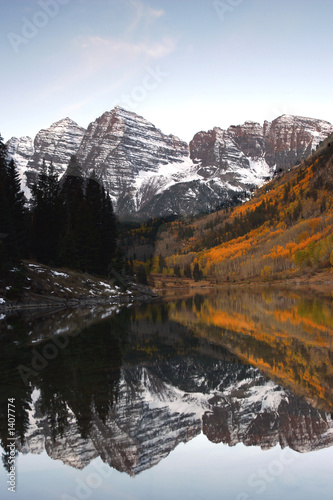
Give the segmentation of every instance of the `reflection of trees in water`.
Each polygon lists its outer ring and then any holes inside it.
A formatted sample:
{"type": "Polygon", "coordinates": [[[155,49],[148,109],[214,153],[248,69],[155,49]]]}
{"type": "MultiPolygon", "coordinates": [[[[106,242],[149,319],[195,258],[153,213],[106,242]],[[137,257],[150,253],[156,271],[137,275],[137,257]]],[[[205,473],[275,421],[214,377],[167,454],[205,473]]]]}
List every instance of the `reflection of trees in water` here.
{"type": "Polygon", "coordinates": [[[118,340],[112,333],[114,326],[113,322],[108,321],[90,327],[88,330],[81,332],[79,336],[72,339],[67,347],[59,353],[58,357],[43,372],[39,381],[39,386],[41,393],[41,410],[48,418],[53,438],[63,433],[68,424],[68,406],[74,414],[83,438],[88,436],[93,412],[97,413],[103,422],[113,403],[117,398],[122,356],[118,340]]]}
{"type": "MultiPolygon", "coordinates": [[[[199,294],[165,304],[148,304],[132,317],[136,322],[152,320],[158,327],[159,333],[164,331],[163,325],[166,321],[165,309],[172,331],[180,331],[175,325],[182,325],[191,331],[193,337],[204,339],[211,343],[211,351],[214,345],[224,346],[228,351],[241,358],[245,363],[254,365],[278,382],[284,384],[300,395],[311,399],[319,407],[330,411],[333,406],[333,392],[332,388],[333,372],[333,309],[330,301],[288,291],[270,290],[266,288],[262,290],[236,289],[231,288],[224,291],[220,290],[204,296],[199,294]]],[[[186,353],[186,346],[178,341],[178,353],[186,353]]],[[[148,354],[147,340],[142,338],[142,351],[148,354]]]]}
{"type": "MultiPolygon", "coordinates": [[[[274,379],[293,389],[298,394],[317,399],[321,407],[332,409],[332,403],[333,357],[332,348],[333,328],[330,323],[332,311],[330,304],[277,293],[237,293],[230,291],[204,296],[198,294],[186,299],[173,302],[145,304],[134,309],[124,310],[117,315],[84,328],[75,336],[68,336],[68,345],[59,351],[54,360],[48,360],[47,366],[31,379],[31,384],[25,384],[16,368],[21,364],[30,368],[34,350],[41,353],[51,339],[30,345],[32,325],[18,316],[11,323],[9,333],[0,346],[0,373],[1,381],[0,432],[1,446],[6,447],[8,434],[7,416],[8,398],[16,398],[16,434],[22,443],[29,423],[28,416],[33,388],[41,391],[37,410],[46,416],[53,441],[64,435],[74,414],[82,438],[88,437],[94,415],[97,415],[104,424],[110,411],[118,400],[122,362],[130,366],[148,366],[154,376],[182,390],[209,392],[212,387],[218,387],[220,381],[231,384],[250,377],[251,371],[240,364],[239,359],[258,367],[274,379]]],[[[42,320],[33,323],[42,332],[42,320]]],[[[3,458],[8,471],[8,455],[3,458]]]]}
{"type": "MultiPolygon", "coordinates": [[[[53,440],[62,435],[68,426],[69,418],[69,409],[73,412],[83,438],[87,436],[90,428],[93,411],[104,422],[110,409],[117,400],[122,359],[122,351],[126,343],[127,323],[126,314],[122,314],[94,325],[82,331],[75,337],[68,337],[68,346],[58,350],[57,356],[52,360],[48,360],[47,365],[31,379],[31,384],[24,383],[17,368],[22,365],[30,368],[35,351],[42,353],[45,346],[51,343],[50,339],[32,346],[28,345],[29,337],[27,326],[18,330],[18,343],[2,342],[0,360],[0,374],[1,380],[0,395],[1,399],[0,414],[1,427],[0,432],[1,446],[6,449],[8,434],[7,416],[8,398],[15,398],[16,412],[16,437],[20,438],[22,445],[29,423],[28,411],[30,410],[31,396],[33,389],[40,390],[40,410],[47,418],[53,440]]],[[[3,456],[4,465],[8,468],[8,456],[3,456]]]]}
{"type": "Polygon", "coordinates": [[[202,295],[196,294],[194,297],[194,304],[198,312],[202,311],[201,310],[201,308],[204,302],[204,297],[202,295]]]}
{"type": "Polygon", "coordinates": [[[141,305],[134,309],[132,309],[128,312],[128,316],[131,320],[132,323],[135,322],[137,323],[142,321],[146,321],[151,322],[154,324],[166,324],[169,320],[169,313],[170,305],[167,303],[160,302],[162,303],[145,303],[141,305]]]}
{"type": "MultiPolygon", "coordinates": [[[[30,408],[32,387],[25,385],[16,368],[23,362],[29,363],[29,353],[27,348],[11,342],[2,342],[0,348],[0,378],[1,382],[0,387],[0,445],[4,448],[5,452],[2,457],[5,468],[9,471],[9,466],[8,462],[9,456],[9,452],[7,446],[9,443],[8,438],[10,437],[8,433],[8,399],[11,398],[15,399],[15,435],[23,444],[25,435],[29,422],[28,411],[30,408]]],[[[22,325],[18,324],[18,342],[22,343],[22,325]]]]}
{"type": "Polygon", "coordinates": [[[333,309],[331,301],[296,294],[295,292],[280,292],[276,290],[255,291],[230,289],[203,297],[200,302],[194,298],[192,306],[186,301],[171,308],[169,317],[193,329],[196,335],[224,346],[248,363],[252,364],[265,372],[271,377],[291,388],[299,394],[315,400],[318,406],[330,410],[333,406],[333,392],[332,388],[333,372],[333,309]]]}

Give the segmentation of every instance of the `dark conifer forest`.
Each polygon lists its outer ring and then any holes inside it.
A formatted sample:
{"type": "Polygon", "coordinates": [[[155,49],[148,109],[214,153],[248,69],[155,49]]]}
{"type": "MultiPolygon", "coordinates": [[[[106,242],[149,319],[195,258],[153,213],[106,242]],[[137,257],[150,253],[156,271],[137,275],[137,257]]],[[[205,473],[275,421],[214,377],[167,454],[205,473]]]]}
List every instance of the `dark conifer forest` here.
{"type": "Polygon", "coordinates": [[[108,275],[111,262],[116,253],[116,220],[110,197],[94,172],[85,179],[79,163],[75,155],[71,158],[65,173],[60,181],[52,164],[44,161],[36,182],[32,188],[32,198],[28,208],[24,194],[20,189],[20,180],[14,161],[8,159],[6,146],[0,136],[0,274],[6,276],[14,265],[19,265],[22,259],[31,259],[47,265],[65,267],[104,276],[108,275]]]}

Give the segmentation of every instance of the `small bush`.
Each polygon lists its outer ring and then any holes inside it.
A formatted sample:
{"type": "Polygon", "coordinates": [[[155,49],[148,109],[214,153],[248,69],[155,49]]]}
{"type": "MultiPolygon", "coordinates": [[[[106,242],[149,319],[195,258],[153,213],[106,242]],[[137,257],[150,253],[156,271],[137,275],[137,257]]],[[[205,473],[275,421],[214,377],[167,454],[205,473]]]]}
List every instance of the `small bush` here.
{"type": "Polygon", "coordinates": [[[271,279],[272,275],[272,267],[270,266],[266,266],[262,269],[261,274],[261,276],[265,281],[271,279]]]}

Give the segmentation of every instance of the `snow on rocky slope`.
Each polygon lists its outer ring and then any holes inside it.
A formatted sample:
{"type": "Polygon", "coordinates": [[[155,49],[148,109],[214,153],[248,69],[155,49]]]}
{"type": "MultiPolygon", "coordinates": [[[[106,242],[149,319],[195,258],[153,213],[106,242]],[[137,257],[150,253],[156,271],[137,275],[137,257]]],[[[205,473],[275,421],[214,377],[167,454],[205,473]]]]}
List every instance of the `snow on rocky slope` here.
{"type": "Polygon", "coordinates": [[[136,216],[142,219],[173,214],[184,215],[210,211],[233,202],[236,198],[245,199],[252,189],[270,179],[276,171],[288,169],[309,155],[313,149],[333,131],[333,126],[325,121],[288,115],[281,116],[271,122],[265,121],[263,125],[249,121],[237,126],[231,126],[226,130],[216,127],[212,130],[195,134],[189,145],[172,135],[166,135],[141,116],[117,106],[113,110],[106,112],[84,129],[68,118],[55,123],[37,134],[33,144],[30,138],[12,138],[8,143],[9,155],[17,162],[22,180],[22,187],[27,193],[35,179],[44,159],[51,161],[60,176],[64,173],[71,155],[77,155],[86,175],[95,171],[111,194],[115,210],[121,216],[136,216]]]}
{"type": "Polygon", "coordinates": [[[55,171],[61,176],[65,172],[71,156],[76,154],[83,137],[85,130],[68,117],[52,124],[49,128],[39,131],[34,140],[28,137],[18,139],[14,137],[7,142],[9,156],[15,160],[20,171],[22,181],[21,185],[23,190],[28,193],[36,179],[45,158],[47,165],[52,161],[55,171]]]}

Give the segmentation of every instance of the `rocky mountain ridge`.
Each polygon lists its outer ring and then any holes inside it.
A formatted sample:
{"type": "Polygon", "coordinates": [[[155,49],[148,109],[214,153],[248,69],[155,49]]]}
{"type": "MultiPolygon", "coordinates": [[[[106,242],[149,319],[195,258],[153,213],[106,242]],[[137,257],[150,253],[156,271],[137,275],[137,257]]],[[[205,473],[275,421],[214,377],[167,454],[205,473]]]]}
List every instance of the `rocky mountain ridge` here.
{"type": "Polygon", "coordinates": [[[23,188],[27,194],[36,178],[43,161],[51,161],[60,176],[64,173],[71,156],[76,154],[87,176],[94,170],[110,192],[116,213],[121,216],[145,218],[170,215],[187,215],[210,211],[248,197],[252,189],[262,184],[277,172],[287,169],[308,156],[333,129],[331,124],[322,120],[285,115],[263,124],[247,121],[243,125],[231,126],[226,130],[216,127],[208,132],[198,132],[189,144],[172,135],[166,135],[141,116],[117,106],[113,110],[106,112],[89,125],[86,130],[68,118],[59,121],[38,133],[33,142],[31,138],[13,138],[7,143],[9,155],[15,160],[19,168],[23,188]]]}
{"type": "Polygon", "coordinates": [[[71,156],[76,154],[81,143],[86,130],[81,127],[68,117],[52,124],[49,128],[40,130],[37,134],[34,140],[28,137],[18,139],[13,137],[7,142],[9,156],[15,160],[19,169],[21,177],[21,185],[26,193],[27,189],[30,189],[36,180],[43,163],[43,158],[48,162],[52,162],[54,168],[57,173],[62,176],[68,165],[71,156]]]}
{"type": "Polygon", "coordinates": [[[90,124],[79,148],[77,154],[79,160],[84,170],[89,174],[93,169],[100,175],[106,188],[110,191],[117,212],[121,214],[137,212],[140,208],[156,194],[159,186],[143,184],[138,180],[146,175],[156,175],[160,167],[166,167],[171,163],[181,164],[184,157],[188,157],[188,145],[173,135],[165,135],[153,125],[143,118],[116,106],[114,110],[105,113],[99,118],[90,124]]]}

